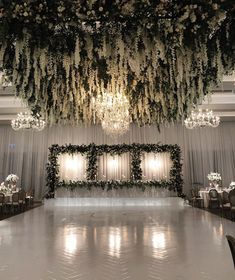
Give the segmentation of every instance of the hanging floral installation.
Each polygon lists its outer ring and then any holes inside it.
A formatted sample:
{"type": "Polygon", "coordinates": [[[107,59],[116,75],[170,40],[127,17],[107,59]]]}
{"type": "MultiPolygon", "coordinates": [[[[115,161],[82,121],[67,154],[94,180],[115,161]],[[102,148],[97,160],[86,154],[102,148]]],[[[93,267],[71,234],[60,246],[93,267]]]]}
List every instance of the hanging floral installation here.
{"type": "Polygon", "coordinates": [[[99,95],[117,92],[124,92],[129,102],[131,120],[142,124],[159,124],[175,122],[187,114],[194,104],[201,100],[221,78],[223,73],[228,73],[234,69],[235,61],[235,13],[233,0],[198,1],[174,0],[70,0],[0,0],[0,66],[5,75],[15,86],[17,95],[27,102],[30,107],[39,106],[48,123],[65,123],[76,124],[81,122],[92,123],[97,121],[93,100],[99,95]]]}

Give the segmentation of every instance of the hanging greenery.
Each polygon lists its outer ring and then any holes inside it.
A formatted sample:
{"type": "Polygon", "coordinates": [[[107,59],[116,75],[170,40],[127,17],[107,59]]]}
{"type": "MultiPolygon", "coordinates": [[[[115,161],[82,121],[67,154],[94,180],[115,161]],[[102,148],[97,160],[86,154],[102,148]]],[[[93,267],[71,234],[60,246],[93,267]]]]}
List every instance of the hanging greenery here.
{"type": "Polygon", "coordinates": [[[39,106],[48,123],[67,123],[76,124],[80,122],[93,123],[98,119],[94,111],[95,97],[110,92],[124,92],[129,101],[131,119],[141,124],[155,123],[159,124],[173,122],[181,119],[198,101],[202,99],[221,78],[223,73],[228,73],[234,69],[235,61],[235,5],[233,0],[190,0],[85,0],[16,0],[12,1],[0,0],[0,65],[6,77],[11,79],[16,88],[16,94],[25,100],[30,107],[39,106]]]}
{"type": "Polygon", "coordinates": [[[70,144],[61,146],[57,145],[52,145],[49,149],[50,153],[48,158],[47,171],[47,179],[48,197],[54,197],[54,193],[55,189],[62,187],[68,188],[72,190],[75,188],[85,188],[89,189],[92,187],[98,187],[108,191],[108,190],[126,187],[127,188],[139,187],[144,190],[146,186],[165,188],[176,191],[178,195],[182,194],[183,181],[182,176],[181,151],[179,145],[172,145],[164,144],[166,145],[154,144],[134,144],[102,145],[91,144],[87,146],[83,145],[79,146],[70,144]],[[120,155],[124,153],[130,153],[131,163],[131,172],[130,180],[124,181],[116,180],[102,181],[96,180],[98,172],[98,157],[106,153],[113,155],[120,155]],[[144,153],[152,153],[170,153],[170,158],[172,162],[172,166],[170,172],[170,180],[154,180],[142,181],[141,156],[144,153]],[[86,155],[87,160],[86,181],[60,181],[59,174],[58,156],[61,154],[75,154],[80,152],[82,155],[86,155]]]}

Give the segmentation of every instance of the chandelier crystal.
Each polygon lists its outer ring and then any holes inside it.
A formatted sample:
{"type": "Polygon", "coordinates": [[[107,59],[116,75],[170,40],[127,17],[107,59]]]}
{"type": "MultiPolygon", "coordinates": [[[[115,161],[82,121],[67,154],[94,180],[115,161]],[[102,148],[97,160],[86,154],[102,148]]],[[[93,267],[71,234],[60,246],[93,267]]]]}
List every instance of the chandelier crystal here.
{"type": "Polygon", "coordinates": [[[33,129],[37,131],[41,131],[45,128],[46,124],[46,122],[45,121],[41,119],[39,114],[34,114],[31,112],[19,112],[21,113],[17,114],[17,118],[12,120],[11,123],[12,128],[16,131],[22,130],[26,130],[33,129]]]}
{"type": "Polygon", "coordinates": [[[96,102],[96,111],[97,115],[101,122],[102,127],[106,134],[114,138],[115,138],[124,134],[129,130],[130,121],[129,106],[130,108],[129,102],[125,95],[120,93],[104,93],[103,96],[99,95],[96,102]]]}
{"type": "Polygon", "coordinates": [[[216,128],[214,127],[218,127],[220,123],[220,117],[215,115],[214,115],[212,110],[209,111],[207,108],[205,112],[202,111],[202,109],[199,109],[198,112],[196,112],[192,111],[192,112],[188,118],[184,121],[185,127],[189,129],[192,129],[200,127],[207,127],[205,126],[216,128]]]}

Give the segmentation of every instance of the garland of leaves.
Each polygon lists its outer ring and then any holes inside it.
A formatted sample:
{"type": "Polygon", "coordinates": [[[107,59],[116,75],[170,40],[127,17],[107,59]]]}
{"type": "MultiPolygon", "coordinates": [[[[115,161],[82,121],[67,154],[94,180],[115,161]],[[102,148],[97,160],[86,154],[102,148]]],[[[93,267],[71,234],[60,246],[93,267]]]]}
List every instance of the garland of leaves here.
{"type": "Polygon", "coordinates": [[[213,1],[197,0],[98,0],[16,0],[12,1],[2,0],[0,4],[0,67],[4,70],[6,78],[12,80],[16,88],[17,95],[24,99],[30,107],[39,107],[49,123],[69,123],[76,124],[80,122],[91,123],[98,120],[94,109],[95,98],[108,92],[124,92],[129,101],[131,119],[141,124],[160,123],[169,123],[179,120],[191,110],[192,106],[202,99],[221,78],[223,74],[232,71],[235,65],[235,5],[233,0],[217,0],[213,1]]]}
{"type": "MultiPolygon", "coordinates": [[[[71,181],[67,182],[63,181],[59,182],[57,186],[57,188],[65,188],[71,190],[73,190],[77,188],[91,190],[91,188],[95,186],[95,187],[100,188],[103,190],[109,191],[115,189],[121,189],[126,188],[130,189],[135,187],[139,187],[140,188],[144,191],[147,187],[167,188],[170,190],[176,190],[170,186],[169,187],[169,182],[163,180],[155,181],[157,180],[140,181],[142,180],[133,182],[132,180],[124,181],[113,180],[105,181],[71,181]]],[[[180,197],[181,193],[177,192],[180,197]]]]}
{"type": "Polygon", "coordinates": [[[76,188],[84,188],[89,189],[92,187],[98,187],[108,191],[108,190],[126,187],[131,188],[135,186],[140,187],[144,190],[146,186],[166,188],[177,191],[178,195],[182,195],[182,189],[183,183],[182,174],[181,151],[179,145],[172,145],[164,144],[166,145],[154,144],[136,144],[134,143],[130,145],[126,144],[110,145],[99,145],[91,144],[86,146],[84,145],[65,145],[61,146],[57,145],[52,145],[49,149],[50,153],[48,158],[47,171],[47,179],[48,197],[54,197],[54,190],[60,187],[64,187],[72,190],[76,188]],[[131,157],[131,180],[123,181],[118,180],[102,181],[97,181],[96,176],[98,169],[97,160],[98,162],[98,157],[106,153],[113,155],[120,155],[129,152],[131,157]],[[168,181],[164,180],[154,180],[142,181],[141,158],[141,153],[151,153],[149,152],[160,153],[168,152],[173,163],[170,172],[170,178],[168,181]],[[58,156],[65,153],[72,154],[79,153],[86,155],[88,163],[86,173],[87,181],[68,181],[70,182],[60,181],[59,174],[58,156]]]}

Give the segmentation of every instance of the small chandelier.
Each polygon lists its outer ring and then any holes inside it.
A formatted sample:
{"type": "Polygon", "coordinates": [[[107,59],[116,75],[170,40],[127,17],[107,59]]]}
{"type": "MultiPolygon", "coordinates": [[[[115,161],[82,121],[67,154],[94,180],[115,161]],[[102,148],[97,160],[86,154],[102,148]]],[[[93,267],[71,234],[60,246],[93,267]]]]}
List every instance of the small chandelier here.
{"type": "Polygon", "coordinates": [[[106,133],[112,137],[120,136],[126,133],[129,129],[129,121],[124,120],[118,121],[114,119],[104,119],[101,123],[103,129],[106,133]]]}
{"type": "Polygon", "coordinates": [[[34,112],[19,112],[21,113],[17,114],[17,118],[12,120],[11,123],[12,128],[16,131],[23,130],[28,130],[33,129],[37,131],[41,131],[45,128],[46,124],[46,122],[40,118],[40,116],[38,113],[34,114],[32,113],[34,112]]]}
{"type": "Polygon", "coordinates": [[[205,112],[202,111],[202,109],[199,109],[198,112],[196,112],[192,111],[192,112],[188,118],[184,121],[185,127],[188,129],[192,129],[200,127],[207,127],[205,126],[216,128],[214,127],[218,127],[220,123],[220,117],[215,115],[214,115],[212,110],[209,111],[207,108],[205,112]]]}
{"type": "Polygon", "coordinates": [[[104,93],[101,97],[101,95],[98,96],[96,104],[96,109],[97,115],[101,122],[102,127],[106,134],[114,138],[120,136],[124,134],[129,130],[130,121],[129,106],[130,108],[129,102],[125,95],[120,93],[114,93],[116,94],[108,93],[104,93]]]}

